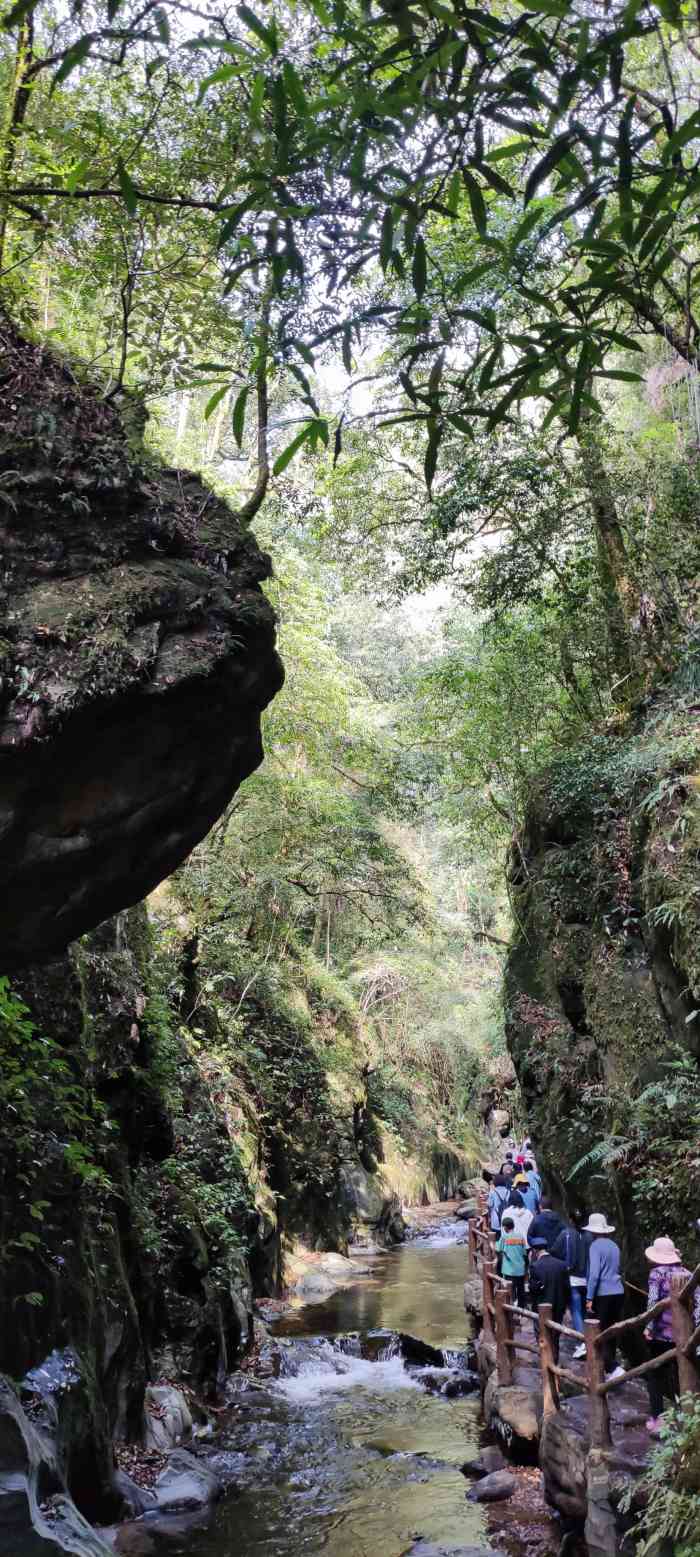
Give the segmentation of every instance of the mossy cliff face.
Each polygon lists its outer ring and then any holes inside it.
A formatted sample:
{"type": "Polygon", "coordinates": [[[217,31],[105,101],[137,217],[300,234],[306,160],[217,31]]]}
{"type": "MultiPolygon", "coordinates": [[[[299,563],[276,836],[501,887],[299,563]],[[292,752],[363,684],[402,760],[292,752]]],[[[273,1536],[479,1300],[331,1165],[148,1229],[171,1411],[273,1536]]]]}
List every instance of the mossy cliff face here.
{"type": "Polygon", "coordinates": [[[0,719],[0,857],[4,889],[0,917],[0,968],[7,970],[59,953],[80,933],[143,896],[178,864],[210,827],[243,779],[262,759],[258,716],[282,683],[281,666],[274,649],[274,616],[259,587],[271,565],[225,504],[187,472],[147,469],[116,411],[41,348],[24,342],[0,313],[0,719]]]}
{"type": "Polygon", "coordinates": [[[642,1246],[657,1232],[673,1233],[691,1259],[698,1253],[689,1226],[697,1214],[697,1059],[700,1047],[700,721],[690,698],[670,697],[654,706],[627,733],[598,739],[563,758],[533,786],[524,827],[510,858],[517,931],[505,972],[508,1038],[536,1147],[563,1202],[607,1210],[623,1233],[631,1268],[643,1274],[642,1246]]]}

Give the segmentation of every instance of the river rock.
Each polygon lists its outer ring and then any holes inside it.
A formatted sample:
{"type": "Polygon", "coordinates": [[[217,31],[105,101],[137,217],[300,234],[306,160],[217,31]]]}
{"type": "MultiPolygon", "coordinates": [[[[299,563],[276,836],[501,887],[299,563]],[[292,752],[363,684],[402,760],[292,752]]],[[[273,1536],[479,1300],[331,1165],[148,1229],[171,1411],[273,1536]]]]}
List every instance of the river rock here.
{"type": "Polygon", "coordinates": [[[482,1478],[487,1475],[506,1468],[506,1462],[500,1447],[488,1445],[484,1447],[476,1458],[464,1463],[460,1468],[463,1475],[476,1478],[482,1478]]]}
{"type": "Polygon", "coordinates": [[[115,408],[98,390],[83,385],[47,348],[25,341],[0,310],[0,471],[4,501],[0,506],[0,616],[3,626],[0,648],[0,864],[4,890],[0,907],[0,966],[7,970],[48,959],[106,918],[141,899],[182,862],[228,804],[239,784],[261,762],[260,714],[282,683],[282,669],[274,647],[274,614],[260,587],[272,567],[242,520],[194,475],[149,464],[115,408]]]}
{"type": "Polygon", "coordinates": [[[146,1448],[167,1451],[192,1437],[192,1418],[186,1398],[180,1390],[170,1385],[149,1385],[144,1395],[144,1443],[146,1448]]]}
{"type": "Polygon", "coordinates": [[[221,1494],[221,1487],[216,1477],[187,1451],[175,1450],[171,1454],[165,1467],[156,1480],[154,1487],[157,1511],[172,1514],[195,1512],[207,1507],[218,1499],[221,1494]]]}
{"type": "Polygon", "coordinates": [[[566,1519],[585,1520],[587,1513],[586,1489],[588,1444],[580,1427],[563,1410],[544,1419],[540,1447],[540,1462],[544,1476],[544,1485],[546,1498],[566,1519]]]}
{"type": "Polygon", "coordinates": [[[123,1470],[117,1470],[114,1475],[113,1482],[114,1490],[120,1498],[124,1508],[131,1518],[136,1519],[149,1509],[157,1506],[157,1500],[154,1493],[148,1488],[144,1487],[139,1484],[123,1470]]]}
{"type": "Polygon", "coordinates": [[[471,1317],[483,1318],[483,1284],[481,1275],[475,1274],[467,1277],[464,1284],[464,1304],[465,1310],[471,1317]]]}
{"type": "Polygon", "coordinates": [[[491,1547],[461,1546],[446,1545],[420,1540],[409,1549],[408,1557],[503,1557],[502,1553],[491,1547]]]}
{"type": "Polygon", "coordinates": [[[477,1392],[480,1388],[480,1377],[477,1371],[471,1370],[462,1370],[446,1380],[442,1387],[442,1393],[448,1398],[453,1398],[477,1392]]]}
{"type": "Polygon", "coordinates": [[[480,1479],[467,1495],[469,1501],[482,1502],[492,1502],[505,1500],[511,1497],[517,1488],[517,1479],[509,1470],[499,1470],[490,1473],[480,1479]]]}
{"type": "Polygon", "coordinates": [[[159,1509],[169,1512],[180,1510],[195,1510],[216,1502],[223,1494],[222,1483],[210,1467],[186,1450],[176,1449],[170,1455],[166,1466],[157,1479],[154,1489],[159,1509]]]}
{"type": "Polygon", "coordinates": [[[445,1364],[444,1352],[435,1348],[423,1341],[406,1333],[398,1332],[397,1338],[401,1354],[405,1361],[411,1365],[443,1368],[445,1364]]]}
{"type": "Polygon", "coordinates": [[[499,1386],[497,1373],[493,1373],[489,1379],[484,1394],[484,1415],[489,1430],[501,1439],[512,1458],[524,1463],[536,1463],[537,1458],[542,1417],[542,1397],[541,1390],[520,1385],[499,1386]]]}

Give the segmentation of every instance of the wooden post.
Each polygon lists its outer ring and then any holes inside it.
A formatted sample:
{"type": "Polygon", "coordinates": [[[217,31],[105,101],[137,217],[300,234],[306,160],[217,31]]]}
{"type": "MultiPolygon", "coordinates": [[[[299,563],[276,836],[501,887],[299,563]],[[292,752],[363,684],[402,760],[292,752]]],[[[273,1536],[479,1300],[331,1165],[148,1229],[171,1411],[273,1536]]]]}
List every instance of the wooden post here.
{"type": "Polygon", "coordinates": [[[700,1375],[696,1358],[687,1356],[685,1349],[695,1327],[690,1309],[681,1300],[680,1295],[686,1279],[674,1273],[671,1278],[670,1301],[673,1336],[677,1351],[677,1358],[680,1393],[700,1393],[700,1375]]]}
{"type": "Polygon", "coordinates": [[[547,1322],[553,1318],[552,1304],[540,1304],[538,1309],[539,1323],[539,1344],[543,1391],[543,1409],[545,1418],[559,1409],[559,1394],[556,1376],[552,1371],[555,1361],[551,1332],[547,1322]]]}
{"type": "Polygon", "coordinates": [[[608,1449],[612,1443],[608,1397],[598,1393],[599,1387],[604,1381],[605,1376],[602,1352],[596,1341],[601,1332],[599,1320],[586,1319],[584,1323],[584,1333],[586,1348],[586,1372],[589,1398],[590,1444],[592,1449],[608,1449]]]}
{"type": "Polygon", "coordinates": [[[473,1218],[469,1220],[468,1229],[468,1258],[467,1265],[468,1271],[471,1275],[476,1271],[477,1263],[476,1257],[477,1245],[476,1235],[477,1227],[477,1219],[473,1218]]]}
{"type": "Polygon", "coordinates": [[[512,1288],[509,1283],[509,1287],[501,1286],[495,1292],[495,1305],[496,1315],[495,1324],[497,1359],[497,1366],[500,1386],[509,1386],[514,1382],[513,1375],[513,1351],[507,1344],[508,1340],[512,1338],[511,1329],[512,1316],[506,1312],[505,1304],[512,1301],[512,1288]]]}
{"type": "Polygon", "coordinates": [[[493,1281],[496,1271],[495,1265],[484,1256],[483,1261],[483,1334],[487,1340],[494,1340],[494,1325],[489,1306],[493,1304],[493,1291],[494,1285],[493,1281]]]}

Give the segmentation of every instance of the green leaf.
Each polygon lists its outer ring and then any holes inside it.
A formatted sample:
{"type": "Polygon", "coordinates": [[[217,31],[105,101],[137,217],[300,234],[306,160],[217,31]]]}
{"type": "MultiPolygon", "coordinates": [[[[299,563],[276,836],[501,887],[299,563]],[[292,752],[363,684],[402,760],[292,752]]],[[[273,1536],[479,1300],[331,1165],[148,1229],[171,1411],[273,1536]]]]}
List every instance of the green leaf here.
{"type": "Polygon", "coordinates": [[[449,209],[453,216],[457,215],[459,209],[462,181],[459,172],[455,172],[452,176],[448,185],[446,202],[449,209]]]}
{"type": "Polygon", "coordinates": [[[198,94],[197,103],[202,102],[207,93],[212,86],[224,83],[232,79],[240,79],[241,69],[238,64],[231,64],[221,66],[202,81],[198,94]]]}
{"type": "Polygon", "coordinates": [[[427,490],[431,495],[434,477],[436,472],[438,451],[443,437],[444,427],[442,423],[431,417],[428,421],[428,440],[424,463],[424,477],[427,490]]]}
{"type": "Polygon", "coordinates": [[[234,234],[239,224],[241,218],[256,202],[257,198],[256,194],[250,194],[236,206],[229,216],[225,219],[220,230],[218,240],[218,248],[222,247],[234,234]]]}
{"type": "Polygon", "coordinates": [[[663,151],[663,159],[667,160],[676,153],[690,140],[700,136],[700,110],[696,110],[685,122],[669,139],[663,151]]]}
{"type": "Polygon", "coordinates": [[[310,440],[315,423],[308,422],[278,457],[273,466],[273,475],[277,476],[284,471],[301,447],[310,440]]]}
{"type": "Polygon", "coordinates": [[[239,17],[264,46],[272,57],[278,54],[278,39],[277,30],[274,20],[270,27],[266,26],[247,4],[238,4],[237,13],[239,17]]]}
{"type": "Polygon", "coordinates": [[[61,64],[53,77],[51,90],[66,79],[79,64],[89,56],[93,41],[91,37],[83,37],[68,49],[61,64]]]}
{"type": "Polygon", "coordinates": [[[233,434],[239,449],[242,447],[247,402],[250,386],[246,385],[239,393],[234,404],[232,414],[232,426],[233,434]]]}
{"type": "Polygon", "coordinates": [[[529,175],[525,189],[523,206],[527,207],[544,179],[554,170],[571,149],[572,139],[570,132],[566,132],[554,139],[551,146],[529,175]]]}
{"type": "Polygon", "coordinates": [[[251,94],[250,109],[251,116],[256,123],[260,122],[265,97],[266,83],[264,75],[261,71],[257,71],[255,75],[251,94]]]}
{"type": "Polygon", "coordinates": [[[394,221],[392,207],[386,207],[383,214],[380,238],[380,247],[379,251],[380,263],[385,273],[391,258],[393,247],[394,221]]]}
{"type": "Polygon", "coordinates": [[[138,203],[138,193],[120,157],[117,162],[117,177],[124,203],[130,215],[135,214],[138,203]]]}
{"type": "Polygon", "coordinates": [[[350,327],[347,326],[343,329],[341,346],[342,354],[342,358],[346,373],[350,376],[353,370],[352,351],[352,339],[350,327]]]}
{"type": "Polygon", "coordinates": [[[644,381],[644,375],[630,370],[612,369],[601,368],[596,370],[595,377],[603,377],[624,382],[636,383],[644,381]]]}
{"type": "Polygon", "coordinates": [[[485,161],[491,163],[518,155],[532,150],[532,143],[524,139],[519,139],[496,147],[486,155],[485,161]]]}
{"type": "Polygon", "coordinates": [[[204,411],[204,420],[208,421],[216,408],[228,391],[229,386],[226,384],[216,389],[207,402],[204,411]]]}
{"type": "Polygon", "coordinates": [[[286,60],[282,67],[283,77],[288,99],[293,105],[300,117],[306,118],[309,112],[308,103],[300,78],[293,64],[286,60]]]}
{"type": "Polygon", "coordinates": [[[427,259],[424,238],[420,234],[416,237],[412,265],[412,279],[414,290],[419,301],[423,298],[427,282],[427,259]]]}
{"type": "Polygon", "coordinates": [[[484,239],[487,235],[487,216],[486,207],[481,187],[472,173],[466,167],[463,171],[463,178],[467,191],[474,224],[479,234],[484,239]]]}

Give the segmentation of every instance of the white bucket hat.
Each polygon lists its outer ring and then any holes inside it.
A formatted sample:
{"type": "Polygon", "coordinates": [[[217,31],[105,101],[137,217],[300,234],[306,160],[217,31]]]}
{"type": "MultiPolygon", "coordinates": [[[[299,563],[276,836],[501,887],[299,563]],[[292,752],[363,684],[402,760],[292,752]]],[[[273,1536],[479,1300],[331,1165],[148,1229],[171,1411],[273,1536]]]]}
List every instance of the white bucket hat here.
{"type": "Polygon", "coordinates": [[[652,1245],[645,1250],[646,1258],[656,1265],[667,1265],[682,1263],[682,1256],[669,1237],[659,1236],[654,1241],[652,1245]]]}
{"type": "Polygon", "coordinates": [[[583,1230],[598,1234],[604,1234],[611,1233],[615,1231],[614,1225],[609,1225],[603,1213],[592,1213],[588,1221],[583,1230]]]}

